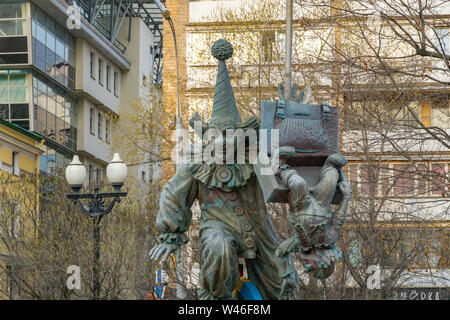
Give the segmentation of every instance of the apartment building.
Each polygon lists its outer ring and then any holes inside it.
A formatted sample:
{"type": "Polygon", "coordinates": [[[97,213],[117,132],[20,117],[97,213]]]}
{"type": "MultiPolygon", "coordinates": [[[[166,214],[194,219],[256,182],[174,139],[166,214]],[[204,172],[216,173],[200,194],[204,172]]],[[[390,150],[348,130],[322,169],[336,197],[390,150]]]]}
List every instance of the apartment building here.
{"type": "MultiPolygon", "coordinates": [[[[161,57],[160,53],[162,18],[153,1],[136,3],[132,1],[40,0],[25,1],[1,1],[0,7],[0,113],[2,118],[45,137],[44,153],[40,160],[40,170],[42,174],[56,174],[62,172],[75,153],[79,154],[82,162],[87,166],[90,182],[103,180],[105,166],[112,159],[112,153],[121,151],[112,149],[115,126],[123,115],[131,111],[131,105],[142,95],[144,82],[150,78],[152,85],[161,84],[161,57]]],[[[142,176],[141,171],[149,172],[150,164],[138,164],[145,159],[144,155],[137,165],[130,167],[131,176],[142,176]]],[[[144,182],[148,182],[152,175],[147,174],[144,182]]]]}
{"type": "MultiPolygon", "coordinates": [[[[438,12],[428,11],[426,46],[437,53],[434,60],[420,55],[411,60],[399,57],[416,56],[406,41],[376,29],[377,23],[386,23],[368,1],[308,1],[299,6],[294,0],[293,43],[293,82],[301,86],[310,83],[313,89],[313,103],[328,102],[341,108],[341,151],[349,161],[346,171],[352,186],[356,206],[349,210],[347,250],[360,253],[348,253],[354,265],[381,264],[387,280],[401,263],[401,249],[392,250],[393,234],[410,230],[401,236],[406,241],[401,246],[405,247],[426,239],[430,244],[428,251],[406,268],[401,280],[396,281],[399,288],[391,289],[390,298],[406,298],[415,290],[440,290],[441,296],[449,288],[448,245],[450,211],[448,199],[450,168],[450,155],[447,142],[450,126],[449,72],[442,51],[448,55],[450,38],[447,15],[450,11],[448,4],[441,3],[438,12]],[[373,224],[379,247],[391,248],[382,259],[374,257],[358,240],[350,240],[355,229],[361,234],[371,220],[373,224]],[[391,73],[377,73],[374,60],[380,52],[389,58],[389,64],[396,60],[403,67],[391,73]],[[439,128],[443,140],[431,138],[432,128],[439,128]],[[366,41],[354,35],[371,29],[366,41]],[[380,49],[375,54],[369,50],[374,47],[380,49]],[[356,217],[362,218],[356,223],[356,217]]],[[[180,63],[181,77],[186,79],[182,92],[186,110],[183,115],[187,118],[197,110],[208,120],[212,105],[217,62],[211,57],[210,49],[215,40],[224,37],[234,45],[235,53],[227,64],[234,89],[238,107],[246,119],[248,112],[258,115],[260,101],[278,99],[277,84],[284,81],[285,23],[285,1],[250,1],[232,0],[214,1],[200,0],[168,1],[167,6],[178,13],[177,35],[183,49],[180,63]]],[[[401,7],[398,16],[384,10],[403,26],[409,25],[401,7]]],[[[166,83],[162,94],[169,97],[174,92],[166,83]]],[[[174,59],[166,55],[165,64],[175,65],[174,59]]],[[[349,276],[348,287],[354,287],[357,283],[349,276]]]]}
{"type": "MultiPolygon", "coordinates": [[[[0,236],[4,239],[8,239],[26,236],[34,236],[23,232],[32,221],[30,212],[38,210],[39,201],[38,194],[38,185],[35,178],[39,171],[39,158],[42,153],[41,147],[44,142],[44,137],[35,133],[30,132],[17,124],[0,119],[0,236]]],[[[9,242],[7,241],[0,244],[0,299],[6,298],[13,299],[17,297],[18,293],[18,288],[9,273],[17,266],[18,262],[16,258],[4,244],[9,242]]]]}

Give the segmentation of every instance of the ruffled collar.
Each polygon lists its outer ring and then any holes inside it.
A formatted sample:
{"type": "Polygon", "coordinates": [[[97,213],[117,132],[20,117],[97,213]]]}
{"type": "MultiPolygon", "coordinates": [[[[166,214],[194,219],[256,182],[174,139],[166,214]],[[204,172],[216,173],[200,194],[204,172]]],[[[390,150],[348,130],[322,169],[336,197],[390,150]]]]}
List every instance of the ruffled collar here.
{"type": "Polygon", "coordinates": [[[252,165],[248,164],[216,164],[200,164],[192,166],[192,174],[195,179],[203,183],[207,188],[214,189],[220,189],[226,192],[230,192],[234,188],[238,188],[243,186],[253,177],[254,173],[252,165]]]}

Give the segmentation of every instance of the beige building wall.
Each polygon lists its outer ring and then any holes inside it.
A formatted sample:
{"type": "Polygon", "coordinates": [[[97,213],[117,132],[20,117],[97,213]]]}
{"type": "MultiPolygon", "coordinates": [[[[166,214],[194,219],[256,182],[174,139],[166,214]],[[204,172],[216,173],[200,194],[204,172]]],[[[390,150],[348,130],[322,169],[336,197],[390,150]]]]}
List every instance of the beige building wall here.
{"type": "Polygon", "coordinates": [[[120,102],[120,77],[121,73],[120,69],[109,60],[106,56],[102,54],[86,41],[84,39],[78,38],[76,41],[76,76],[75,91],[80,94],[88,96],[96,105],[102,105],[105,109],[109,109],[113,114],[118,114],[120,102]],[[114,92],[114,72],[116,72],[118,76],[117,92],[114,92]],[[110,67],[109,82],[109,90],[107,86],[107,67],[110,67]],[[93,72],[91,75],[91,52],[93,55],[93,72]],[[99,76],[99,69],[100,61],[102,61],[101,76],[101,80],[99,76]]]}
{"type": "MultiPolygon", "coordinates": [[[[131,65],[130,70],[122,72],[122,85],[121,90],[123,93],[120,98],[119,121],[118,126],[113,129],[117,130],[122,130],[129,127],[130,123],[123,124],[127,121],[127,115],[136,111],[133,107],[138,102],[140,97],[143,98],[148,95],[150,90],[147,86],[152,82],[153,76],[153,67],[151,64],[150,48],[154,47],[154,37],[153,33],[147,26],[141,18],[133,18],[131,25],[131,39],[128,43],[128,36],[129,30],[128,26],[122,27],[118,35],[118,39],[122,42],[127,44],[127,49],[125,54],[131,65]]],[[[123,160],[129,164],[128,170],[129,176],[135,178],[134,181],[144,185],[151,179],[153,172],[153,164],[148,162],[149,158],[148,150],[138,150],[138,154],[129,154],[126,150],[129,146],[131,142],[124,142],[123,149],[115,151],[120,153],[123,160]]],[[[121,146],[121,141],[117,141],[117,145],[121,146]]],[[[146,107],[145,105],[140,107],[146,107]]]]}
{"type": "Polygon", "coordinates": [[[78,102],[78,123],[77,140],[78,150],[80,154],[84,155],[98,161],[106,163],[111,160],[111,142],[110,137],[107,142],[106,129],[107,111],[99,106],[96,106],[88,97],[79,97],[78,102]],[[100,116],[100,125],[99,122],[99,114],[100,116]],[[91,118],[91,110],[93,118],[91,118]],[[92,120],[92,128],[90,126],[92,120]]]}

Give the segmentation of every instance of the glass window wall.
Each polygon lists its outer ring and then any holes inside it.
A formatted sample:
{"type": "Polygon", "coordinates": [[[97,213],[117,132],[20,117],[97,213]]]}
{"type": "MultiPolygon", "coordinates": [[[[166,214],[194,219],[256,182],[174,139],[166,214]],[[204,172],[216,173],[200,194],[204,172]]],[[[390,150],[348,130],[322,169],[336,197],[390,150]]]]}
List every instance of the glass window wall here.
{"type": "Polygon", "coordinates": [[[0,2],[0,65],[11,64],[28,64],[27,31],[27,24],[26,3],[18,3],[0,2]]]}
{"type": "Polygon", "coordinates": [[[74,90],[75,78],[75,38],[62,26],[36,6],[32,4],[32,30],[33,64],[41,70],[45,72],[67,88],[74,90]]]}
{"type": "Polygon", "coordinates": [[[29,71],[25,70],[0,70],[0,118],[19,125],[29,130],[29,89],[27,77],[29,71]]]}
{"type": "Polygon", "coordinates": [[[71,94],[63,90],[58,86],[35,72],[33,75],[33,97],[34,111],[35,131],[41,134],[51,140],[72,150],[76,150],[77,131],[75,105],[76,107],[76,100],[71,94]]]}

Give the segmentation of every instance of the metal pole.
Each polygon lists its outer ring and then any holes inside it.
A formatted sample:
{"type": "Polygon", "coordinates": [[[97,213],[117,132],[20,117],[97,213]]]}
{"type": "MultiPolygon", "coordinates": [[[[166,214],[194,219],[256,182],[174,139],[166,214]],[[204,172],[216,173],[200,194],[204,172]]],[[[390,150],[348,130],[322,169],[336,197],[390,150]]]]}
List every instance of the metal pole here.
{"type": "Polygon", "coordinates": [[[292,94],[292,40],[293,30],[292,26],[293,16],[293,0],[286,0],[286,24],[285,47],[286,56],[285,63],[285,78],[286,76],[285,85],[285,101],[291,100],[292,94]]]}
{"type": "Polygon", "coordinates": [[[96,300],[100,299],[101,288],[100,267],[100,224],[103,217],[111,211],[116,203],[121,201],[120,197],[126,196],[128,192],[119,192],[122,185],[113,185],[117,192],[109,193],[99,193],[99,187],[97,184],[94,189],[94,193],[82,194],[78,193],[80,188],[76,186],[71,186],[75,193],[67,195],[67,198],[73,200],[74,204],[79,204],[82,212],[92,218],[93,224],[93,248],[92,273],[93,277],[92,281],[93,287],[93,299],[96,300]],[[113,199],[106,209],[104,206],[104,198],[113,198],[113,199]],[[90,199],[88,206],[85,206],[81,201],[81,199],[90,199]]]}
{"type": "MultiPolygon", "coordinates": [[[[97,217],[93,217],[93,299],[98,300],[100,296],[100,287],[99,270],[100,248],[100,225],[101,216],[97,217]]],[[[94,205],[94,210],[95,214],[99,214],[99,207],[96,201],[94,205]]],[[[94,191],[94,195],[97,196],[99,192],[99,186],[95,184],[94,191]]]]}
{"type": "Polygon", "coordinates": [[[176,126],[177,148],[178,161],[177,166],[183,155],[182,143],[183,141],[183,130],[181,113],[180,92],[179,76],[178,59],[178,53],[177,44],[174,25],[172,20],[169,15],[168,21],[171,28],[174,41],[175,56],[176,62],[176,70],[177,92],[177,107],[176,126]]]}
{"type": "MultiPolygon", "coordinates": [[[[155,0],[156,4],[161,11],[163,16],[168,22],[170,26],[172,33],[174,44],[176,64],[177,97],[177,105],[176,128],[176,135],[177,141],[176,150],[178,158],[177,161],[177,169],[183,156],[183,150],[182,146],[183,140],[183,128],[181,112],[180,93],[179,73],[178,60],[178,52],[176,36],[174,24],[169,11],[167,8],[165,8],[159,0],[155,0]]],[[[177,287],[177,298],[183,299],[187,296],[184,286],[184,266],[183,251],[183,247],[181,246],[178,253],[178,261],[176,261],[176,275],[178,280],[177,287]]]]}
{"type": "Polygon", "coordinates": [[[94,247],[93,266],[93,294],[94,294],[93,298],[94,300],[98,300],[100,296],[100,287],[99,270],[100,248],[100,223],[101,217],[97,217],[99,218],[93,218],[94,226],[94,231],[93,236],[94,244],[93,242],[94,247]]]}

